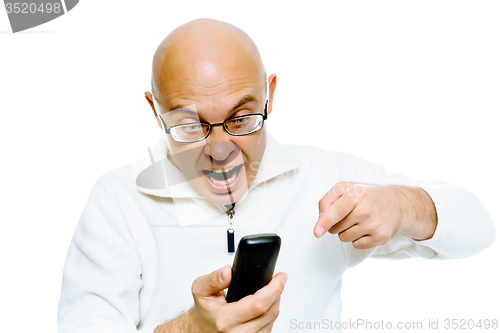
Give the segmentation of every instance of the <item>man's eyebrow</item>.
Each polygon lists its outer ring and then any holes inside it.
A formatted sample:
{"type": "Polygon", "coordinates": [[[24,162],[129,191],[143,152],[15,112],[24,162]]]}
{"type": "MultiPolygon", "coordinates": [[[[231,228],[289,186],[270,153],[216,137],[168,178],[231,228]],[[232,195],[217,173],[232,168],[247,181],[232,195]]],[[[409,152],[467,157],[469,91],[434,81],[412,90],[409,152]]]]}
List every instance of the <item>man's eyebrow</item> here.
{"type": "Polygon", "coordinates": [[[240,99],[240,101],[228,112],[230,113],[234,111],[241,106],[247,103],[252,102],[258,102],[258,98],[253,95],[245,95],[244,97],[240,99]]]}
{"type": "Polygon", "coordinates": [[[186,109],[185,106],[179,105],[174,105],[174,106],[170,108],[167,112],[178,112],[187,113],[195,116],[199,114],[197,112],[186,109]]]}
{"type": "MultiPolygon", "coordinates": [[[[234,111],[238,108],[247,103],[252,102],[258,102],[258,98],[253,95],[246,95],[240,99],[229,111],[229,113],[233,112],[234,111]]],[[[195,115],[197,114],[197,112],[191,111],[187,109],[186,110],[186,106],[180,104],[176,104],[169,108],[168,112],[170,111],[187,113],[195,115]]]]}

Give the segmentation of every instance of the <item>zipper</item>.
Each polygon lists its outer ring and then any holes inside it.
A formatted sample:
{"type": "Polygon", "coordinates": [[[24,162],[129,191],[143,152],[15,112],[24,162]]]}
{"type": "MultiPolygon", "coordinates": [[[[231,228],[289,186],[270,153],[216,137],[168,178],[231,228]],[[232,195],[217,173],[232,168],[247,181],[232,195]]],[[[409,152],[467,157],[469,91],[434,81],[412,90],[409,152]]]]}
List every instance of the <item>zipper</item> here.
{"type": "MultiPolygon", "coordinates": [[[[228,216],[227,238],[228,253],[234,253],[235,249],[234,238],[234,224],[233,226],[236,205],[240,204],[238,200],[237,202],[233,203],[231,209],[228,209],[225,204],[224,207],[226,208],[226,212],[228,216]]],[[[259,182],[259,184],[262,183],[266,182],[280,175],[276,175],[274,176],[269,178],[263,181],[259,182]]],[[[258,184],[252,184],[247,191],[248,192],[254,187],[258,185],[258,184]]]]}
{"type": "Polygon", "coordinates": [[[228,253],[234,253],[234,230],[233,223],[235,211],[235,205],[232,205],[234,206],[230,209],[226,211],[228,218],[229,221],[227,229],[227,239],[228,253]]]}
{"type": "Polygon", "coordinates": [[[231,204],[233,208],[229,209],[225,206],[227,205],[222,206],[226,209],[226,211],[228,218],[227,237],[228,254],[229,253],[234,253],[235,251],[234,236],[234,227],[233,223],[234,219],[235,211],[236,206],[239,204],[239,201],[235,201],[237,202],[231,204]]]}

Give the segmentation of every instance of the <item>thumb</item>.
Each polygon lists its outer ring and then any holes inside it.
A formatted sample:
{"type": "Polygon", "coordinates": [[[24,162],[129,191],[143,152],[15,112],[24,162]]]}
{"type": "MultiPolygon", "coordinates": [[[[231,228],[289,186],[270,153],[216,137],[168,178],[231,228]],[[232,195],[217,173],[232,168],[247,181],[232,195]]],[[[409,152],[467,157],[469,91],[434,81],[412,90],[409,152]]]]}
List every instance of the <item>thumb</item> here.
{"type": "Polygon", "coordinates": [[[192,287],[192,291],[193,295],[204,297],[203,296],[217,295],[221,291],[225,289],[229,286],[231,279],[231,265],[226,265],[220,269],[213,272],[209,274],[198,277],[193,283],[192,287]]]}

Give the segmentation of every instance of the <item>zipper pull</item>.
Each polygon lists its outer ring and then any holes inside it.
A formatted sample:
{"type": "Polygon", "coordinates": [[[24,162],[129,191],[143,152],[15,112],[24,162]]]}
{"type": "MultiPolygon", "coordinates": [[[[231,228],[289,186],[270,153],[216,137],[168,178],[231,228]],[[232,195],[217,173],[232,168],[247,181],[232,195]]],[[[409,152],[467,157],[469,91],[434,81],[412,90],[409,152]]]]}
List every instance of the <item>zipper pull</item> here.
{"type": "Polygon", "coordinates": [[[234,252],[234,231],[233,224],[234,216],[235,212],[234,207],[229,210],[227,211],[229,222],[227,230],[227,237],[228,251],[229,253],[234,252]]]}

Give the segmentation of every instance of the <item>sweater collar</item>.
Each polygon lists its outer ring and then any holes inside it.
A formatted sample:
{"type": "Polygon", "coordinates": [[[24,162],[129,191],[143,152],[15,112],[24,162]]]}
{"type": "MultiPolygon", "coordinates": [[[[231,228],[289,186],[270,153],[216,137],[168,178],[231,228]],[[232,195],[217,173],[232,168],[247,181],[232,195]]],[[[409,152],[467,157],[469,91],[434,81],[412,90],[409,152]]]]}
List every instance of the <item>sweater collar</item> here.
{"type": "MultiPolygon", "coordinates": [[[[162,137],[156,144],[151,152],[148,146],[149,157],[136,162],[133,166],[137,187],[140,192],[154,196],[183,199],[192,198],[203,198],[192,186],[182,172],[169,161],[166,154],[167,149],[165,137],[162,137]]],[[[266,134],[266,148],[255,179],[243,197],[238,201],[241,201],[252,188],[260,184],[287,172],[295,169],[300,166],[300,160],[289,155],[272,136],[268,131],[266,134]]]]}

